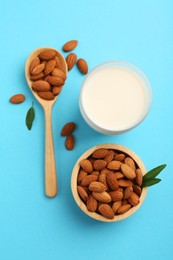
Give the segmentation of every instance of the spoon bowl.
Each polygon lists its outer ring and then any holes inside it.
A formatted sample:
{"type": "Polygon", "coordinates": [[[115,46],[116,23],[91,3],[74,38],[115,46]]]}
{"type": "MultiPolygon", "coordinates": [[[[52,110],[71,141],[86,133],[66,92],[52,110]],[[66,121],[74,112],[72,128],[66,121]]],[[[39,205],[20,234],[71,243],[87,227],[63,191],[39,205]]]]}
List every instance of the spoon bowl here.
{"type": "Polygon", "coordinates": [[[33,51],[29,56],[26,62],[25,69],[25,74],[28,85],[31,91],[37,100],[43,108],[45,117],[45,193],[48,197],[52,197],[56,196],[57,192],[58,192],[56,170],[56,166],[54,149],[54,145],[52,131],[52,108],[54,104],[58,98],[59,95],[55,96],[56,97],[52,100],[45,100],[38,96],[37,92],[32,89],[32,86],[33,82],[30,78],[30,65],[34,58],[38,56],[41,52],[48,50],[54,50],[56,53],[61,62],[61,69],[65,74],[67,77],[67,71],[68,71],[66,62],[62,54],[57,50],[53,48],[47,47],[41,47],[43,48],[38,48],[33,51]]]}

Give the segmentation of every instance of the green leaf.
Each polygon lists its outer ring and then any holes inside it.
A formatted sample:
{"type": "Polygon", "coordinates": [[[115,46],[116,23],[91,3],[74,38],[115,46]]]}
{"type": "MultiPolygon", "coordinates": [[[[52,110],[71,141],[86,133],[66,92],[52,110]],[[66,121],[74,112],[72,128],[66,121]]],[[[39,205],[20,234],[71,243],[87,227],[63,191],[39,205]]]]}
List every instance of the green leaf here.
{"type": "Polygon", "coordinates": [[[152,178],[154,179],[143,180],[142,187],[148,187],[156,184],[160,182],[162,180],[158,178],[152,178]]]}
{"type": "Polygon", "coordinates": [[[35,113],[33,105],[33,102],[31,108],[27,111],[26,118],[26,125],[29,131],[30,130],[31,130],[33,122],[35,117],[35,113]]]}
{"type": "Polygon", "coordinates": [[[143,176],[143,181],[146,180],[152,179],[156,177],[166,166],[166,164],[162,164],[164,165],[161,165],[151,170],[143,176]]]}

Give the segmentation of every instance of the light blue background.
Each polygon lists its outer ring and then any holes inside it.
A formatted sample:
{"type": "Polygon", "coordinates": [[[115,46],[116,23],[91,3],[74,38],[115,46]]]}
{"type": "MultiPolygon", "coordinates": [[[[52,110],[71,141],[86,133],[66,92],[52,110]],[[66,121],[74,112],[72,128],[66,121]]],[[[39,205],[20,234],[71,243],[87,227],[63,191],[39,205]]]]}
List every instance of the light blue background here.
{"type": "Polygon", "coordinates": [[[75,0],[59,1],[54,0],[44,1],[11,1],[7,0],[1,3],[0,12],[0,90],[0,112],[1,116],[0,125],[0,260],[56,260],[116,259],[127,260],[164,259],[169,260],[173,259],[173,159],[173,102],[173,4],[172,0],[133,0],[129,1],[97,0],[79,1],[75,0]],[[34,98],[28,88],[25,80],[24,71],[25,62],[31,51],[38,47],[49,46],[61,49],[63,43],[71,39],[78,39],[79,44],[75,51],[79,57],[84,57],[88,62],[90,69],[102,62],[115,59],[122,60],[132,63],[142,69],[149,78],[153,92],[153,102],[151,111],[143,123],[135,129],[127,133],[116,136],[105,136],[97,133],[86,125],[79,112],[78,103],[78,96],[84,76],[79,73],[76,67],[70,72],[64,89],[53,110],[53,128],[59,187],[59,195],[53,199],[46,198],[44,194],[44,117],[42,109],[38,103],[34,103],[36,115],[32,130],[28,131],[25,125],[25,116],[34,98]],[[103,223],[95,221],[87,216],[78,208],[73,199],[70,187],[71,173],[76,160],[83,152],[94,145],[109,142],[121,144],[133,149],[142,159],[148,170],[163,163],[167,163],[167,167],[161,175],[162,182],[150,188],[145,202],[138,212],[128,219],[117,223],[103,223]],[[78,126],[75,133],[76,141],[75,151],[66,151],[64,147],[64,140],[60,135],[61,128],[67,121],[75,121],[78,126]],[[26,102],[16,106],[9,103],[9,98],[15,93],[22,93],[26,95],[26,102]]]}

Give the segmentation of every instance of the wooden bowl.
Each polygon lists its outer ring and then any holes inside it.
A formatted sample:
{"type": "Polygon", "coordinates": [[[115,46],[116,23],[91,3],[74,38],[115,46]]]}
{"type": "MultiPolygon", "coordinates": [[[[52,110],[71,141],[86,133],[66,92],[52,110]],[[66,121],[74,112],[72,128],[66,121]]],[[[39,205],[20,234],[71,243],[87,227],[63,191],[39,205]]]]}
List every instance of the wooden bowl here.
{"type": "Polygon", "coordinates": [[[134,152],[127,148],[123,146],[116,144],[100,144],[102,145],[98,145],[91,148],[81,155],[81,156],[77,161],[74,167],[72,172],[71,183],[71,187],[73,196],[77,204],[83,212],[89,216],[90,217],[96,220],[106,222],[114,222],[122,220],[129,217],[137,211],[140,207],[144,201],[147,192],[147,188],[142,188],[142,192],[140,198],[140,203],[136,206],[132,207],[130,210],[123,214],[119,215],[115,215],[113,219],[108,219],[104,217],[97,213],[88,211],[85,204],[84,203],[79,196],[77,190],[77,179],[80,167],[80,161],[87,158],[96,150],[100,148],[104,148],[118,150],[116,151],[122,152],[131,157],[142,171],[143,175],[146,173],[146,169],[142,161],[134,152]]]}

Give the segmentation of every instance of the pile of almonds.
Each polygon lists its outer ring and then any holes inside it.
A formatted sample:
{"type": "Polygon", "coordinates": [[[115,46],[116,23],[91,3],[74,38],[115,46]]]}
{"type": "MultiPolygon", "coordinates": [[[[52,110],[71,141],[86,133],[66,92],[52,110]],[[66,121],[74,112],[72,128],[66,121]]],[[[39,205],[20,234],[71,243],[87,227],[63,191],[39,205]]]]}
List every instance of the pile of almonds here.
{"type": "Polygon", "coordinates": [[[80,160],[80,169],[78,174],[77,183],[77,190],[79,195],[82,200],[86,205],[87,210],[91,212],[95,212],[109,219],[113,219],[115,215],[119,215],[125,213],[133,207],[139,204],[140,200],[141,190],[142,181],[143,177],[141,169],[140,170],[138,166],[133,159],[126,154],[119,151],[110,149],[101,148],[96,150],[86,159],[80,160]]]}
{"type": "Polygon", "coordinates": [[[63,72],[62,64],[57,52],[55,50],[51,49],[48,48],[40,53],[40,54],[31,61],[29,72],[30,70],[30,78],[32,82],[33,80],[32,86],[33,90],[37,91],[38,96],[46,100],[53,100],[61,91],[66,79],[66,75],[64,71],[63,72]]]}

